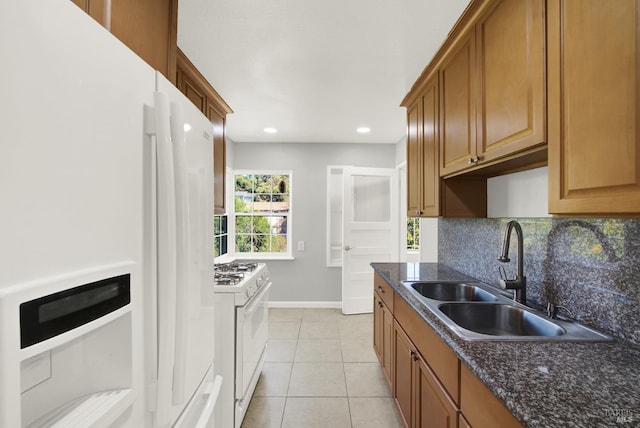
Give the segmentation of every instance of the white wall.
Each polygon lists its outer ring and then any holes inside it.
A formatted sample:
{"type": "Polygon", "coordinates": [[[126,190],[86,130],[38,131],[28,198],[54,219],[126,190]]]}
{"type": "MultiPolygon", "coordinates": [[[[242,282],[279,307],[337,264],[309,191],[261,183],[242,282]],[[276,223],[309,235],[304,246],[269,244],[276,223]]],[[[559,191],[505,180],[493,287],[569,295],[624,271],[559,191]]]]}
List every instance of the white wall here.
{"type": "Polygon", "coordinates": [[[349,165],[367,167],[395,168],[396,144],[306,144],[284,143],[241,143],[233,142],[233,169],[255,169],[292,170],[292,206],[293,252],[294,260],[277,260],[267,261],[273,283],[270,296],[271,302],[341,302],[341,268],[326,268],[326,174],[328,165],[349,165]],[[305,251],[297,251],[299,241],[305,241],[305,251]]]}
{"type": "Polygon", "coordinates": [[[548,171],[548,166],[488,179],[487,184],[487,217],[491,218],[510,217],[548,217],[548,171]]]}

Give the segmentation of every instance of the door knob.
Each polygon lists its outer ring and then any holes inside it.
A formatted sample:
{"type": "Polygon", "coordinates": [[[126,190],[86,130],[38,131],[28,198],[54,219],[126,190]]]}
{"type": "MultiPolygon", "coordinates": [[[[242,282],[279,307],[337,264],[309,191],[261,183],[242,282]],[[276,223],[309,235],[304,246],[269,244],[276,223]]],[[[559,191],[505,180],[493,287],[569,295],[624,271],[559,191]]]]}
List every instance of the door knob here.
{"type": "Polygon", "coordinates": [[[351,250],[351,247],[348,245],[347,244],[344,248],[346,252],[347,251],[351,250]]]}

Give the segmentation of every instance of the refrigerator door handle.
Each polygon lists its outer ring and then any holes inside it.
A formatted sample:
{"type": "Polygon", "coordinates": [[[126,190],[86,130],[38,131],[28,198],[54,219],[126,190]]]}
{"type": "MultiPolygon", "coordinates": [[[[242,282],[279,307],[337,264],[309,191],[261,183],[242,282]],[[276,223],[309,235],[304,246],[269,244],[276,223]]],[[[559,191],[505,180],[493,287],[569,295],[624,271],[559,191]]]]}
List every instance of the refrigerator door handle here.
{"type": "Polygon", "coordinates": [[[221,387],[222,381],[222,377],[218,375],[215,378],[213,382],[208,385],[207,389],[203,395],[208,395],[207,403],[206,403],[201,415],[196,424],[194,428],[206,428],[211,418],[221,387]]]}
{"type": "Polygon", "coordinates": [[[186,353],[187,349],[188,298],[190,291],[191,281],[189,277],[189,253],[190,249],[189,210],[189,203],[186,158],[185,122],[182,106],[172,102],[170,106],[171,116],[170,120],[174,159],[175,189],[177,232],[177,269],[175,323],[175,339],[173,377],[172,404],[179,405],[186,401],[185,392],[186,353]]]}
{"type": "Polygon", "coordinates": [[[154,92],[154,106],[157,152],[157,222],[158,236],[157,287],[158,291],[157,300],[158,309],[157,314],[157,330],[164,333],[158,337],[157,359],[158,363],[158,401],[156,419],[156,426],[165,426],[171,422],[170,406],[165,404],[172,400],[165,395],[172,392],[172,376],[174,363],[175,335],[175,307],[177,274],[176,269],[176,214],[173,148],[171,143],[170,118],[170,110],[169,101],[166,95],[160,92],[154,92]]]}

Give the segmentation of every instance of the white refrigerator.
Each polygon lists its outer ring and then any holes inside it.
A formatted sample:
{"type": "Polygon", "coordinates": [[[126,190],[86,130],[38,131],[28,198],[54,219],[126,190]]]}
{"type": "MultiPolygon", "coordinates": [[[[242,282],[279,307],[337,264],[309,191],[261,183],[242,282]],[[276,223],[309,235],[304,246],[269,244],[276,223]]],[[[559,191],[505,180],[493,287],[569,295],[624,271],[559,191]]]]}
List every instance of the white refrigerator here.
{"type": "Polygon", "coordinates": [[[109,419],[123,427],[213,426],[209,419],[221,381],[213,378],[213,360],[212,219],[213,193],[211,124],[167,80],[68,0],[0,2],[0,95],[0,311],[2,334],[0,342],[0,427],[24,427],[52,413],[63,420],[70,400],[93,392],[101,375],[104,385],[130,391],[131,404],[109,419]],[[15,338],[19,336],[18,307],[22,299],[32,299],[36,290],[50,290],[79,278],[92,278],[102,272],[116,272],[130,275],[130,304],[114,326],[98,327],[100,319],[23,349],[15,338]],[[88,354],[109,354],[111,340],[118,349],[117,367],[88,361],[88,354]],[[99,336],[107,328],[109,343],[99,336]],[[78,380],[65,383],[64,378],[78,380]]]}

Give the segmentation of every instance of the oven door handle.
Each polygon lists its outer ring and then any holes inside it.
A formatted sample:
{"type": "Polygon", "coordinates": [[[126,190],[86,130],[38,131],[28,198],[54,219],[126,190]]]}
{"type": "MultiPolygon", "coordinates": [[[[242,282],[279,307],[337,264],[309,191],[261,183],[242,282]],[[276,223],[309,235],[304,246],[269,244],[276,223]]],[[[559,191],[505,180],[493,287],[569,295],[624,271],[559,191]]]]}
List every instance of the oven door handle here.
{"type": "Polygon", "coordinates": [[[244,309],[245,316],[252,314],[261,303],[263,297],[268,291],[271,286],[271,280],[261,289],[261,291],[252,297],[247,303],[244,309]]]}

